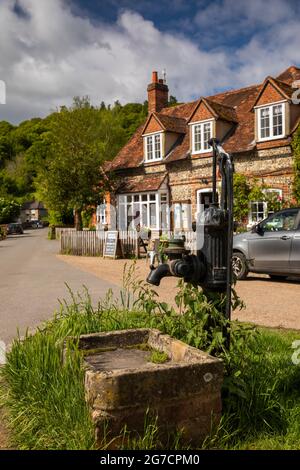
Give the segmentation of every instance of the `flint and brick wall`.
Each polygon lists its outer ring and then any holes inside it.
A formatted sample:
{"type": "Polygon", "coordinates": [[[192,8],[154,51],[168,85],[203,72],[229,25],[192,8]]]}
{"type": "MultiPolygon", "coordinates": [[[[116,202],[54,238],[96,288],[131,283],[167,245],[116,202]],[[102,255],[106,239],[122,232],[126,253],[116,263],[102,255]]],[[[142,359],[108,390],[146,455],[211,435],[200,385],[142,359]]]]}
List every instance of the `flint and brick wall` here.
{"type": "MultiPolygon", "coordinates": [[[[170,202],[177,201],[190,201],[192,205],[192,211],[193,219],[196,212],[197,198],[197,190],[206,188],[211,190],[212,184],[212,157],[201,156],[197,158],[187,159],[171,163],[152,164],[128,171],[121,172],[122,180],[125,182],[127,174],[131,178],[136,176],[138,181],[145,175],[160,173],[164,172],[169,175],[170,198],[170,202]]],[[[235,172],[246,175],[250,180],[255,179],[258,184],[266,185],[271,188],[283,190],[283,200],[289,200],[292,196],[293,174],[293,157],[290,145],[286,145],[278,148],[261,149],[246,153],[235,155],[234,160],[235,168],[235,172]]],[[[112,197],[112,204],[114,201],[114,197],[112,197]]]]}

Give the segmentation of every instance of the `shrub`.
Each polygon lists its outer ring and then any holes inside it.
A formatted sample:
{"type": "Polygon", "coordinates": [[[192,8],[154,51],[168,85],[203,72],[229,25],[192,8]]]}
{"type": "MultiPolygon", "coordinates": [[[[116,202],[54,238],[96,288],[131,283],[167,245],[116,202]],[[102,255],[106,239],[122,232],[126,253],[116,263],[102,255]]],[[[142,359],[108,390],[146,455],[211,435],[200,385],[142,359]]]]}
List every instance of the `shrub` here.
{"type": "Polygon", "coordinates": [[[19,214],[20,212],[20,204],[14,200],[1,197],[0,198],[0,224],[3,223],[3,224],[12,222],[19,214]]]}

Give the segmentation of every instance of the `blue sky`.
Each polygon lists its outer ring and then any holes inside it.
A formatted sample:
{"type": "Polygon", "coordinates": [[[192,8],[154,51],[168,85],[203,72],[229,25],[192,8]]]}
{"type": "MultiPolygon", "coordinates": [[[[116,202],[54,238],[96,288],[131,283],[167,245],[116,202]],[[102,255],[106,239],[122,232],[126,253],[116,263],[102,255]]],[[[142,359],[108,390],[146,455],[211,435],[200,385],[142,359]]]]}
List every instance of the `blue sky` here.
{"type": "MultiPolygon", "coordinates": [[[[244,9],[244,2],[238,0],[234,2],[195,0],[162,0],[158,1],[148,0],[76,0],[70,3],[74,14],[85,15],[93,21],[104,21],[111,24],[115,23],[121,13],[127,10],[137,12],[146,19],[152,21],[159,30],[175,34],[181,34],[187,36],[201,47],[208,50],[212,47],[228,47],[237,48],[248,42],[251,37],[259,32],[262,23],[257,18],[252,18],[248,8],[244,9]],[[215,34],[215,28],[221,33],[223,34],[215,34]]],[[[286,1],[293,9],[298,10],[297,1],[286,1]]],[[[253,10],[255,17],[257,11],[253,10]]]]}
{"type": "Polygon", "coordinates": [[[276,76],[289,65],[300,65],[300,2],[291,0],[217,0],[213,1],[195,0],[30,0],[0,0],[0,80],[5,80],[7,92],[6,105],[0,104],[0,118],[15,122],[35,116],[43,116],[62,104],[70,104],[74,95],[89,95],[94,104],[102,102],[112,103],[117,99],[124,103],[131,101],[143,102],[146,98],[146,86],[150,79],[152,70],[166,69],[170,92],[181,101],[187,101],[228,89],[245,86],[262,81],[268,75],[276,76]]]}

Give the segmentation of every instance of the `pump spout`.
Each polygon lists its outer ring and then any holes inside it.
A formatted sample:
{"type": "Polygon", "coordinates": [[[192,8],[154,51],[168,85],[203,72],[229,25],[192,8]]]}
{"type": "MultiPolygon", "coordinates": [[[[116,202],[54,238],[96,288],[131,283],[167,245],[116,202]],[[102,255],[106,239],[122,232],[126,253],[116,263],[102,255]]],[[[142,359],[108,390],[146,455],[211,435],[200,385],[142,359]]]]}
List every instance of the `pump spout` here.
{"type": "Polygon", "coordinates": [[[147,278],[147,282],[153,285],[159,286],[162,278],[173,275],[171,273],[169,264],[166,263],[158,265],[156,268],[154,266],[150,266],[151,271],[150,272],[147,278]]]}

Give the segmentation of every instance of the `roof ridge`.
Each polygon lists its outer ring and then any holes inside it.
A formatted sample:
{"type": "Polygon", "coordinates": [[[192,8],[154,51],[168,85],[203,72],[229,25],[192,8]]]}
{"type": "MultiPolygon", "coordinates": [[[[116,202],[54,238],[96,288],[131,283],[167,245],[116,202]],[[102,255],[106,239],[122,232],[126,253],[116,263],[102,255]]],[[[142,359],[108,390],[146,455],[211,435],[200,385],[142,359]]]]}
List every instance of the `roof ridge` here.
{"type": "Polygon", "coordinates": [[[269,77],[271,78],[277,82],[279,82],[279,84],[281,84],[290,88],[292,88],[292,86],[288,83],[281,80],[276,77],[269,77]]]}
{"type": "Polygon", "coordinates": [[[262,87],[263,83],[258,83],[260,84],[255,84],[245,87],[232,90],[225,91],[218,93],[217,94],[208,96],[207,99],[212,99],[210,98],[215,97],[226,94],[231,94],[243,92],[252,88],[262,87]]]}
{"type": "MultiPolygon", "coordinates": [[[[165,117],[179,120],[183,120],[186,121],[186,118],[182,117],[175,116],[167,114],[154,112],[153,114],[156,114],[158,117],[161,116],[165,117]]],[[[163,109],[165,109],[164,107],[163,109]]]]}
{"type": "Polygon", "coordinates": [[[213,100],[210,98],[202,98],[214,104],[218,104],[217,105],[225,107],[232,110],[236,110],[235,109],[234,107],[227,104],[221,103],[218,102],[213,100]]]}
{"type": "Polygon", "coordinates": [[[166,107],[162,108],[161,113],[164,110],[173,110],[177,109],[181,107],[187,106],[195,103],[199,100],[198,99],[196,100],[190,101],[183,103],[178,104],[178,105],[166,107]]]}

